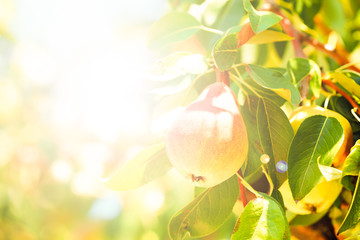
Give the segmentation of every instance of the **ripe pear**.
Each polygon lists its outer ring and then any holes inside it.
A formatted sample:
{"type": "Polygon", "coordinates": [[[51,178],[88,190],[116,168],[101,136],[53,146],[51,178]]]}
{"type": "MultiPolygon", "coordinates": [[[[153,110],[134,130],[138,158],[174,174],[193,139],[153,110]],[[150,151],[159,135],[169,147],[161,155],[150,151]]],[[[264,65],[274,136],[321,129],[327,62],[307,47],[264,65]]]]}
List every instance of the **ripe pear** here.
{"type": "Polygon", "coordinates": [[[226,180],[235,174],[240,168],[247,158],[248,146],[248,142],[246,128],[240,112],[237,100],[231,89],[223,83],[217,82],[207,87],[201,94],[198,99],[189,105],[180,113],[176,117],[169,129],[166,142],[166,146],[167,154],[173,166],[184,176],[197,186],[204,187],[210,187],[218,184],[226,180]]]}
{"type": "Polygon", "coordinates": [[[344,133],[344,139],[339,150],[335,156],[333,162],[334,167],[341,167],[342,164],[347,156],[350,152],[350,150],[353,145],[353,135],[351,126],[347,119],[340,114],[334,111],[317,106],[303,106],[296,109],[291,113],[290,118],[290,122],[293,128],[295,133],[296,133],[301,123],[307,118],[311,116],[318,115],[333,117],[337,119],[341,125],[343,129],[344,133]]]}
{"type": "Polygon", "coordinates": [[[290,211],[297,214],[303,215],[314,214],[326,211],[330,208],[335,201],[339,195],[342,189],[342,185],[338,179],[327,181],[323,178],[302,200],[295,202],[292,195],[288,181],[287,179],[279,189],[283,197],[285,207],[290,211]]]}

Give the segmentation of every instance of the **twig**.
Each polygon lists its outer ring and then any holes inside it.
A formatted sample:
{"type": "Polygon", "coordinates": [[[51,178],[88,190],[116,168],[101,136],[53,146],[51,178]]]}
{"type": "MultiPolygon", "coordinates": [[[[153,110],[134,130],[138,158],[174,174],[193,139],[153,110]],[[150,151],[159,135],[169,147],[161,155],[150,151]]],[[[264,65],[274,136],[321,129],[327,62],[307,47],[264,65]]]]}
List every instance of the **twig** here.
{"type": "Polygon", "coordinates": [[[335,84],[329,79],[324,79],[321,81],[330,87],[334,90],[339,93],[345,98],[347,99],[350,104],[351,104],[354,109],[356,109],[357,114],[359,114],[360,116],[360,110],[359,106],[351,96],[349,95],[335,84]]]}
{"type": "Polygon", "coordinates": [[[351,63],[346,56],[349,54],[345,53],[345,57],[341,54],[335,49],[331,50],[326,48],[325,45],[305,34],[301,32],[294,28],[289,19],[287,19],[281,11],[279,7],[272,1],[266,0],[266,5],[265,10],[271,11],[283,17],[283,19],[280,23],[284,30],[286,34],[294,38],[293,43],[295,54],[295,56],[302,57],[306,56],[302,50],[301,45],[302,42],[309,44],[318,50],[322,52],[332,58],[340,65],[344,65],[349,64],[348,69],[356,71],[360,73],[360,69],[355,66],[348,63],[351,63]],[[305,56],[300,56],[303,55],[305,56]]]}
{"type": "Polygon", "coordinates": [[[310,36],[304,34],[300,34],[299,36],[301,41],[302,41],[311,45],[316,49],[324,53],[335,60],[339,65],[349,65],[348,68],[357,72],[360,72],[360,69],[355,66],[350,64],[350,62],[347,57],[344,56],[338,53],[338,52],[336,49],[332,50],[327,49],[324,44],[323,44],[316,40],[311,38],[310,36]]]}

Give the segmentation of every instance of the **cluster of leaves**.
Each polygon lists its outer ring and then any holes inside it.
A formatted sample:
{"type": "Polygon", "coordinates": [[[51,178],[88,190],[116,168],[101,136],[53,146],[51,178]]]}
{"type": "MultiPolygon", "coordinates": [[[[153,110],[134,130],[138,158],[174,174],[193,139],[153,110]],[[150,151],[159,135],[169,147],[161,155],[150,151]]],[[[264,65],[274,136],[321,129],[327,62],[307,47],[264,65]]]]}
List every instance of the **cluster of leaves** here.
{"type": "MultiPolygon", "coordinates": [[[[353,194],[348,209],[340,209],[343,213],[338,217],[342,223],[337,229],[339,233],[355,228],[360,218],[360,191],[359,186],[360,146],[357,141],[343,164],[342,172],[332,166],[333,160],[344,139],[344,131],[338,120],[333,117],[316,115],[308,118],[302,123],[295,134],[289,120],[288,113],[298,106],[306,102],[322,105],[327,97],[327,106],[345,116],[351,124],[355,138],[360,131],[358,121],[351,112],[352,107],[347,100],[335,94],[322,83],[323,75],[329,76],[346,95],[356,101],[360,98],[359,73],[350,70],[328,57],[315,47],[305,52],[311,58],[299,57],[295,44],[301,43],[295,31],[302,30],[313,37],[317,37],[321,40],[331,35],[342,41],[346,50],[353,51],[359,42],[348,36],[360,25],[360,21],[341,25],[349,16],[344,12],[351,10],[352,15],[360,16],[360,4],[356,4],[351,1],[343,1],[349,5],[342,5],[337,1],[276,1],[275,12],[256,9],[249,0],[215,1],[170,1],[174,10],[157,21],[149,31],[148,48],[160,49],[164,52],[176,50],[175,42],[183,42],[192,39],[192,43],[197,44],[199,55],[188,52],[176,52],[158,61],[148,76],[152,87],[151,93],[157,96],[158,103],[154,110],[154,116],[161,116],[178,107],[186,105],[195,99],[203,88],[219,78],[228,83],[238,97],[248,134],[249,146],[248,158],[241,171],[246,181],[241,179],[241,183],[253,191],[255,198],[247,203],[235,225],[231,239],[290,239],[289,221],[279,188],[288,179],[292,196],[297,201],[303,199],[322,179],[340,181],[345,186],[344,191],[353,194]],[[268,175],[268,179],[271,189],[267,194],[254,190],[250,185],[264,173],[268,175]],[[319,32],[318,22],[323,23],[328,29],[332,30],[331,34],[319,32]],[[263,165],[259,158],[266,153],[270,159],[269,164],[263,165]],[[283,162],[285,169],[278,166],[283,162]],[[288,20],[293,24],[286,25],[288,20]]],[[[192,237],[202,237],[213,233],[229,218],[239,197],[239,177],[235,176],[216,186],[205,189],[196,188],[194,200],[174,215],[169,224],[169,234],[172,239],[184,239],[188,234],[192,237]]],[[[166,155],[164,137],[160,143],[143,150],[130,161],[112,178],[105,183],[110,188],[117,190],[128,190],[142,185],[166,173],[172,168],[166,155]]],[[[308,224],[312,220],[301,215],[291,219],[298,224],[308,224]]],[[[339,210],[342,199],[340,195],[333,207],[339,210]]]]}

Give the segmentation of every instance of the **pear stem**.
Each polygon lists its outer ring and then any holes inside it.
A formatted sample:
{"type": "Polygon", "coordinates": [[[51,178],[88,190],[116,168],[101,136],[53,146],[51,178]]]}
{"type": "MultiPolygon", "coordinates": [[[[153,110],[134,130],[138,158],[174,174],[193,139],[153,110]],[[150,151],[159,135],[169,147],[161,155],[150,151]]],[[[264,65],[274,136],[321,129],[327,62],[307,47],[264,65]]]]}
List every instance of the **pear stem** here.
{"type": "Polygon", "coordinates": [[[228,86],[230,85],[228,72],[227,71],[221,72],[218,68],[214,67],[216,74],[216,80],[217,82],[221,82],[228,86]]]}

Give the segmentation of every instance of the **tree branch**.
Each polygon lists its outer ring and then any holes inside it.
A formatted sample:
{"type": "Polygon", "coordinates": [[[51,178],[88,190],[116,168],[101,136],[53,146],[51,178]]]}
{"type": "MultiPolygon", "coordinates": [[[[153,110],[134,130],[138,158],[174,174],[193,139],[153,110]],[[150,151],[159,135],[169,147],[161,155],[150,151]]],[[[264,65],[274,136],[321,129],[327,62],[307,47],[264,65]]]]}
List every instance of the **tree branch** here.
{"type": "Polygon", "coordinates": [[[351,104],[354,109],[356,109],[357,114],[359,114],[360,116],[360,110],[359,106],[355,101],[353,98],[340,88],[334,83],[329,79],[323,79],[322,82],[324,83],[334,90],[339,93],[345,98],[347,99],[350,104],[351,104]]]}
{"type": "MultiPolygon", "coordinates": [[[[325,45],[314,39],[302,32],[294,28],[289,19],[286,18],[277,4],[270,0],[266,0],[266,2],[263,7],[264,11],[265,10],[271,11],[283,17],[283,19],[280,23],[285,33],[294,38],[292,43],[294,47],[295,56],[299,57],[303,57],[307,58],[303,51],[301,47],[301,43],[305,43],[309,44],[318,50],[322,52],[331,58],[332,58],[340,65],[350,64],[350,62],[346,56],[348,56],[348,53],[345,53],[345,57],[341,54],[335,49],[331,50],[326,48],[325,45]]],[[[360,73],[360,69],[353,65],[347,67],[352,70],[356,71],[360,73]]]]}

